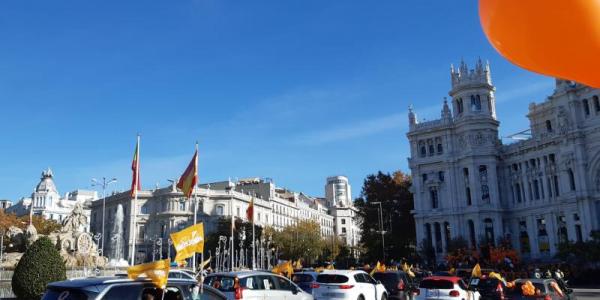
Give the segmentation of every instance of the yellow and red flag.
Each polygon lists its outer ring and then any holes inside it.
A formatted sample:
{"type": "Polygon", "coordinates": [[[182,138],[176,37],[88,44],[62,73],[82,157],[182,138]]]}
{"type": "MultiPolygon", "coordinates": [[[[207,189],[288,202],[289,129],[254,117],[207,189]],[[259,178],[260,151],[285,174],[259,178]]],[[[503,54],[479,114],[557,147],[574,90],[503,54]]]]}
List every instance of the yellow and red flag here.
{"type": "Polygon", "coordinates": [[[171,240],[173,241],[173,245],[177,253],[174,261],[179,262],[193,256],[196,252],[203,252],[204,244],[204,235],[203,222],[195,225],[188,227],[178,232],[170,234],[171,240]]]}
{"type": "Polygon", "coordinates": [[[139,168],[140,163],[139,162],[139,146],[140,140],[139,136],[138,136],[133,158],[131,168],[133,174],[132,178],[131,191],[131,197],[133,197],[138,193],[136,192],[141,191],[140,179],[139,168]]]}
{"type": "Polygon", "coordinates": [[[246,211],[247,220],[251,222],[254,222],[254,197],[252,197],[251,201],[246,211]]]}
{"type": "Polygon", "coordinates": [[[181,189],[183,192],[185,197],[190,198],[191,195],[198,180],[197,170],[198,158],[198,151],[197,147],[195,153],[189,164],[185,171],[181,176],[177,184],[177,188],[181,189]]]}
{"type": "Polygon", "coordinates": [[[143,275],[149,277],[156,286],[162,289],[164,289],[166,286],[168,278],[168,274],[170,269],[170,259],[166,259],[157,261],[138,265],[131,266],[127,269],[128,277],[134,280],[143,275]]]}

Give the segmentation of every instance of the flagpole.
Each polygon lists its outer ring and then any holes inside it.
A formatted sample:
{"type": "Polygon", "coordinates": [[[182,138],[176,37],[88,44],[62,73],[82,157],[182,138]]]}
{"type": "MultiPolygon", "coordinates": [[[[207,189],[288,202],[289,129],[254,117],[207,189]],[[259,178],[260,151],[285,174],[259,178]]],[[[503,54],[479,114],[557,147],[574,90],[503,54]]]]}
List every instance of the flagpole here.
{"type": "Polygon", "coordinates": [[[252,201],[252,257],[253,255],[252,262],[252,269],[254,270],[256,269],[256,265],[255,260],[256,260],[255,249],[255,231],[254,212],[254,195],[251,201],[252,201]]]}
{"type": "Polygon", "coordinates": [[[231,219],[231,238],[230,243],[231,241],[230,250],[230,257],[231,259],[230,270],[233,271],[234,265],[234,258],[235,254],[234,249],[234,227],[235,217],[233,213],[233,198],[232,196],[230,205],[231,219]]]}
{"type": "Polygon", "coordinates": [[[132,211],[133,211],[133,240],[132,244],[131,263],[132,266],[135,265],[135,246],[136,242],[137,212],[138,188],[139,182],[139,165],[140,159],[139,154],[140,136],[138,133],[137,138],[137,143],[136,150],[137,148],[136,159],[136,176],[134,186],[134,203],[132,211]]]}
{"type": "MultiPolygon", "coordinates": [[[[196,182],[193,187],[194,197],[194,207],[193,224],[196,225],[197,223],[197,209],[198,205],[197,190],[196,182]]],[[[194,253],[192,260],[192,267],[194,274],[196,271],[196,253],[194,253]]],[[[195,165],[196,163],[196,169],[195,167],[196,172],[195,176],[197,176],[197,167],[198,147],[198,142],[196,142],[196,160],[195,165]]]]}

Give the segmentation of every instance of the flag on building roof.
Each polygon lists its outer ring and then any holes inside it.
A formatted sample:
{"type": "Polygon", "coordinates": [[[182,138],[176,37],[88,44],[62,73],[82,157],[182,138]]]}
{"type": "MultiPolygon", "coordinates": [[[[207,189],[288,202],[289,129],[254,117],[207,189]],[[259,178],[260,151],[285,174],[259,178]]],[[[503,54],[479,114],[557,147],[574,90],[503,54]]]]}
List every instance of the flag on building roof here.
{"type": "Polygon", "coordinates": [[[185,197],[190,198],[198,179],[197,171],[198,155],[198,150],[197,147],[193,157],[185,171],[181,176],[177,184],[177,188],[183,191],[185,197]]]}

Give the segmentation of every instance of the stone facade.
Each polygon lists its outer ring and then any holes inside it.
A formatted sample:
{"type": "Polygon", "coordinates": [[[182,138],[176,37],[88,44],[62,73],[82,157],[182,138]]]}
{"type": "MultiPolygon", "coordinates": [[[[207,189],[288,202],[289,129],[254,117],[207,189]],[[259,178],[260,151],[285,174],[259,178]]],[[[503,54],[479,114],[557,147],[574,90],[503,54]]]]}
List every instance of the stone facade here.
{"type": "Polygon", "coordinates": [[[412,174],[417,241],[430,241],[436,252],[438,260],[443,260],[449,239],[461,236],[473,247],[485,243],[497,243],[500,238],[508,239],[524,258],[552,258],[560,242],[588,240],[591,231],[600,229],[600,90],[562,80],[556,80],[556,89],[543,103],[529,105],[530,129],[521,133],[522,140],[504,145],[498,135],[499,122],[496,118],[495,103],[495,88],[492,83],[489,65],[478,61],[474,69],[469,69],[463,61],[458,69],[451,68],[451,107],[444,101],[440,119],[419,123],[413,110],[409,110],[409,131],[407,135],[410,142],[411,156],[408,160],[412,174]]]}
{"type": "MultiPolygon", "coordinates": [[[[321,236],[332,236],[343,229],[336,227],[337,208],[328,206],[332,199],[313,197],[276,186],[270,179],[250,178],[233,182],[229,180],[198,185],[195,191],[198,199],[197,222],[203,222],[207,234],[214,231],[219,218],[233,216],[246,220],[246,210],[254,197],[255,224],[261,226],[270,226],[279,230],[300,220],[305,219],[316,220],[321,226],[321,236]]],[[[135,216],[137,225],[136,262],[141,262],[151,258],[154,240],[160,239],[164,247],[163,254],[167,252],[166,247],[170,233],[178,231],[193,224],[194,201],[187,201],[173,183],[171,186],[138,192],[138,208],[135,216]]],[[[134,214],[132,210],[133,200],[129,191],[112,195],[106,198],[105,241],[106,253],[111,253],[110,231],[119,203],[123,206],[124,216],[123,236],[125,257],[130,259],[133,237],[132,233],[134,214]]],[[[92,232],[99,233],[102,227],[102,200],[92,202],[91,227],[92,232]]],[[[356,228],[354,221],[347,220],[349,224],[347,228],[356,228]]],[[[356,229],[350,229],[357,235],[356,229]]],[[[357,243],[358,239],[354,239],[352,243],[357,243]]],[[[351,199],[349,193],[346,199],[351,199]]],[[[346,203],[347,207],[353,206],[346,203]]]]}

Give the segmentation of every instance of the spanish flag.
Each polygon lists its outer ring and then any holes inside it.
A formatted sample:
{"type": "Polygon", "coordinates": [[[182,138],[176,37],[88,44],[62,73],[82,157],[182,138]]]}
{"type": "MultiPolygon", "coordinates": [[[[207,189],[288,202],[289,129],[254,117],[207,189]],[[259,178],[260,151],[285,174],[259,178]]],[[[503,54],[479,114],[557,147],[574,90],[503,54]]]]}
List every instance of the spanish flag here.
{"type": "Polygon", "coordinates": [[[176,186],[183,191],[185,197],[190,198],[198,179],[197,170],[198,157],[198,153],[197,144],[196,145],[196,150],[194,155],[188,166],[185,171],[181,176],[176,186]]]}
{"type": "Polygon", "coordinates": [[[139,168],[139,152],[140,136],[138,135],[137,140],[136,147],[135,149],[131,167],[132,172],[133,172],[131,188],[131,197],[135,197],[138,191],[141,191],[140,179],[139,168]]]}
{"type": "Polygon", "coordinates": [[[254,197],[252,197],[251,201],[246,211],[247,220],[251,222],[254,222],[254,197]]]}
{"type": "Polygon", "coordinates": [[[170,269],[170,261],[171,260],[167,259],[157,261],[138,265],[131,266],[127,269],[128,277],[134,280],[141,276],[141,275],[145,275],[151,279],[153,284],[162,289],[164,289],[166,286],[168,278],[168,274],[170,269]]]}

